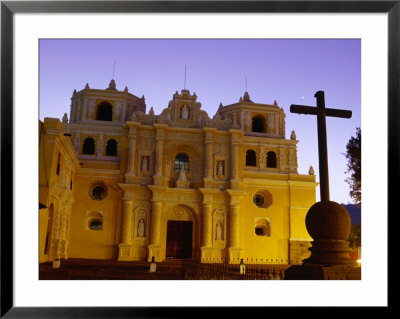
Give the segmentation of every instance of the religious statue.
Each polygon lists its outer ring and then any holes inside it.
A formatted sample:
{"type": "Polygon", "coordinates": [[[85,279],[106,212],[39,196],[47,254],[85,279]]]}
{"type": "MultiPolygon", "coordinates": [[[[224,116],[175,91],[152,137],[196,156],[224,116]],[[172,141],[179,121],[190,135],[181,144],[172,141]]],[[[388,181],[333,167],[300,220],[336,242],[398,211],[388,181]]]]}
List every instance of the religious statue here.
{"type": "Polygon", "coordinates": [[[224,175],[223,170],[224,170],[224,166],[222,161],[219,161],[218,165],[217,166],[217,175],[224,175]]]}
{"type": "Polygon", "coordinates": [[[290,138],[292,139],[290,140],[296,140],[296,135],[294,130],[292,130],[290,138]]]}
{"type": "Polygon", "coordinates": [[[137,118],[136,112],[134,111],[132,111],[132,113],[129,119],[131,121],[135,121],[137,118]]]}
{"type": "Polygon", "coordinates": [[[184,165],[182,165],[179,173],[178,180],[188,181],[187,180],[185,172],[184,165]]]}
{"type": "Polygon", "coordinates": [[[145,235],[145,223],[143,218],[142,218],[139,220],[137,232],[137,237],[144,237],[145,235]]]}
{"type": "Polygon", "coordinates": [[[181,118],[184,119],[188,119],[189,113],[189,111],[187,105],[185,105],[182,107],[181,114],[181,118]]]}
{"type": "Polygon", "coordinates": [[[181,167],[177,181],[176,181],[178,189],[179,188],[187,188],[188,183],[187,178],[185,172],[184,166],[182,165],[181,167]]]}
{"type": "Polygon", "coordinates": [[[68,117],[67,113],[64,113],[63,117],[62,118],[62,123],[64,124],[68,123],[68,117]]]}
{"type": "Polygon", "coordinates": [[[314,175],[315,173],[312,165],[311,167],[310,165],[309,172],[308,171],[309,175],[314,175]]]}
{"type": "Polygon", "coordinates": [[[171,113],[169,110],[166,114],[166,119],[167,121],[171,121],[171,113]]]}
{"type": "Polygon", "coordinates": [[[216,226],[216,240],[222,240],[222,230],[221,223],[217,223],[216,226]]]}

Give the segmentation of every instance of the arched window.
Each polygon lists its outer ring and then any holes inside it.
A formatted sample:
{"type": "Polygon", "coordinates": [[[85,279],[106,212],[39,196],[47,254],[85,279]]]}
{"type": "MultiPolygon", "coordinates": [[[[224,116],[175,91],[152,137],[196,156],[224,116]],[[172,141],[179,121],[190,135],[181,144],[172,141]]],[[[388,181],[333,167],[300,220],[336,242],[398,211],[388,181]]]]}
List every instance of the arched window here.
{"type": "Polygon", "coordinates": [[[182,166],[183,166],[186,173],[190,172],[189,171],[189,160],[188,156],[184,153],[180,153],[176,155],[175,162],[175,172],[179,172],[180,171],[182,166]]]}
{"type": "Polygon", "coordinates": [[[265,118],[261,116],[257,116],[252,119],[252,132],[256,132],[265,133],[266,131],[266,129],[265,118]]]}
{"type": "Polygon", "coordinates": [[[95,141],[94,139],[89,137],[84,140],[82,153],[85,154],[93,155],[95,152],[95,141]]]}
{"type": "Polygon", "coordinates": [[[96,120],[108,121],[112,121],[112,106],[110,103],[106,102],[102,102],[98,105],[97,109],[97,113],[96,120]]]}
{"type": "Polygon", "coordinates": [[[110,139],[107,141],[106,150],[106,156],[116,156],[117,154],[117,143],[114,139],[110,139]]]}
{"type": "Polygon", "coordinates": [[[256,166],[256,152],[253,150],[248,150],[246,153],[246,166],[256,166]]]}
{"type": "Polygon", "coordinates": [[[274,168],[278,167],[277,166],[276,153],[272,151],[271,151],[267,153],[267,167],[274,168]]]}

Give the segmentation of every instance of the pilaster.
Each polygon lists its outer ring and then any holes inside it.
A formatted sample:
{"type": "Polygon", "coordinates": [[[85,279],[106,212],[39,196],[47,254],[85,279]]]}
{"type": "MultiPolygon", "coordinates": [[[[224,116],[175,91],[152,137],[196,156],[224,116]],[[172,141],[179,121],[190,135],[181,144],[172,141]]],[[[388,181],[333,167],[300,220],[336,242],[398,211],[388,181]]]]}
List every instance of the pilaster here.
{"type": "Polygon", "coordinates": [[[164,143],[165,129],[169,126],[164,124],[160,124],[156,123],[158,124],[153,124],[156,129],[156,142],[155,163],[155,170],[154,181],[154,185],[162,185],[163,183],[163,176],[162,172],[163,160],[163,153],[164,143]]]}
{"type": "Polygon", "coordinates": [[[213,155],[212,157],[213,149],[213,140],[214,142],[213,136],[214,132],[218,129],[214,128],[204,127],[203,130],[205,133],[205,164],[204,185],[207,189],[212,187],[213,173],[213,155]]]}
{"type": "Polygon", "coordinates": [[[242,251],[241,235],[242,216],[240,208],[240,201],[241,197],[245,195],[245,191],[233,190],[227,190],[230,196],[229,227],[228,255],[228,257],[230,262],[237,262],[241,259],[242,251]]]}
{"type": "Polygon", "coordinates": [[[121,239],[121,243],[119,245],[119,254],[118,261],[128,261],[132,260],[131,256],[132,238],[132,216],[133,200],[124,198],[123,201],[123,209],[121,225],[122,225],[121,239]]]}
{"type": "Polygon", "coordinates": [[[161,250],[160,237],[161,229],[162,207],[162,195],[167,188],[160,186],[152,185],[147,187],[149,187],[153,194],[152,198],[151,221],[150,244],[148,247],[149,250],[148,259],[150,262],[154,256],[155,261],[162,261],[161,250]]]}
{"type": "Polygon", "coordinates": [[[128,139],[128,147],[127,172],[125,176],[126,182],[127,183],[132,183],[134,182],[135,172],[135,161],[136,155],[137,133],[137,128],[140,124],[141,123],[133,122],[127,122],[129,128],[128,139]]]}
{"type": "Polygon", "coordinates": [[[231,177],[231,188],[234,189],[238,189],[240,184],[239,179],[239,147],[240,139],[244,133],[240,130],[236,129],[230,129],[229,131],[231,134],[231,170],[232,168],[231,177]]]}

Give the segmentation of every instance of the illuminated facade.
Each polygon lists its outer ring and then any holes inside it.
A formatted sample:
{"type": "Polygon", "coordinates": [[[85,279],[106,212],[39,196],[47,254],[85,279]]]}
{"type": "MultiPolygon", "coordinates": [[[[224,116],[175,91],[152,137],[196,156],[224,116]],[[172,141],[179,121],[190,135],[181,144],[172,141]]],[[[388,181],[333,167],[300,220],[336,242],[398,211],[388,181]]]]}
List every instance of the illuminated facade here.
{"type": "Polygon", "coordinates": [[[39,202],[47,208],[41,209],[41,214],[48,216],[48,224],[42,216],[40,227],[41,262],[65,258],[112,259],[123,261],[152,260],[161,261],[170,258],[199,258],[204,262],[226,259],[236,261],[241,258],[298,261],[309,254],[308,249],[311,239],[306,230],[304,220],[309,207],[315,203],[315,177],[311,169],[308,174],[298,174],[297,169],[297,140],[293,131],[289,139],[285,139],[285,112],[276,104],[261,104],[251,101],[248,92],[235,104],[220,106],[212,118],[202,109],[195,93],[184,90],[175,93],[165,109],[157,116],[151,108],[147,113],[144,97],[140,98],[126,90],[118,91],[113,79],[106,90],[91,89],[88,85],[81,91],[72,93],[69,121],[65,114],[62,122],[52,119],[45,119],[41,135],[44,142],[53,134],[56,139],[65,140],[67,152],[60,152],[59,148],[40,150],[41,157],[47,157],[47,175],[41,165],[40,195],[39,202]],[[65,191],[66,206],[47,193],[52,184],[44,183],[44,177],[51,178],[57,170],[58,153],[68,165],[59,167],[64,180],[59,182],[65,191]],[[63,255],[51,253],[43,248],[54,240],[53,232],[61,232],[54,227],[60,217],[56,207],[67,212],[64,236],[63,255]],[[54,212],[49,214],[51,204],[54,212]]]}

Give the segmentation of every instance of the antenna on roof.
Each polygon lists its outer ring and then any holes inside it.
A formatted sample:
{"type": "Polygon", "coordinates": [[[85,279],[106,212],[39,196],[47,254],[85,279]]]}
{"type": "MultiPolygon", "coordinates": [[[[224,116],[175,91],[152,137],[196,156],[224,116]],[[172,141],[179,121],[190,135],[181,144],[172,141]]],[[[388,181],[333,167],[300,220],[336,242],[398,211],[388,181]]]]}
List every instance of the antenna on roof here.
{"type": "Polygon", "coordinates": [[[114,79],[115,67],[115,62],[114,60],[113,73],[112,79],[114,79]]]}
{"type": "Polygon", "coordinates": [[[186,70],[187,66],[185,64],[185,71],[184,84],[184,88],[186,91],[186,70]]]}

